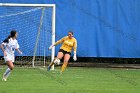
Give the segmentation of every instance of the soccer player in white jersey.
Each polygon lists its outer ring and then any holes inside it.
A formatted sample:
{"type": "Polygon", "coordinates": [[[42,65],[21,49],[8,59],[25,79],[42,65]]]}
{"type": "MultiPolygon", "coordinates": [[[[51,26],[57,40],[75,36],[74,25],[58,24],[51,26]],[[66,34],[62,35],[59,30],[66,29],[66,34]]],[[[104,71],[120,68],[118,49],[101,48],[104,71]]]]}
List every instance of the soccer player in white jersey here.
{"type": "Polygon", "coordinates": [[[4,54],[5,63],[6,62],[8,67],[3,75],[3,76],[2,80],[5,81],[7,81],[7,79],[14,67],[13,63],[15,59],[14,53],[16,49],[21,55],[22,53],[19,49],[19,45],[16,39],[17,37],[17,32],[14,30],[12,30],[10,34],[3,42],[0,47],[1,47],[2,50],[4,54]]]}

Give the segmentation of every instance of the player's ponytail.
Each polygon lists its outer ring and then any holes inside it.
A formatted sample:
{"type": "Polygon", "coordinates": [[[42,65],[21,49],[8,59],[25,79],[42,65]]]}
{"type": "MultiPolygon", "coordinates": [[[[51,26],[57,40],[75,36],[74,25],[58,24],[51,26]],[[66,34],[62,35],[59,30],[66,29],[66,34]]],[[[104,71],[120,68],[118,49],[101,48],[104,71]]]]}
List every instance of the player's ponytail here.
{"type": "Polygon", "coordinates": [[[11,38],[11,35],[10,35],[6,38],[9,39],[11,38]]]}
{"type": "Polygon", "coordinates": [[[14,30],[12,30],[10,34],[3,42],[5,42],[9,43],[9,39],[13,37],[14,37],[17,32],[14,30]]]}

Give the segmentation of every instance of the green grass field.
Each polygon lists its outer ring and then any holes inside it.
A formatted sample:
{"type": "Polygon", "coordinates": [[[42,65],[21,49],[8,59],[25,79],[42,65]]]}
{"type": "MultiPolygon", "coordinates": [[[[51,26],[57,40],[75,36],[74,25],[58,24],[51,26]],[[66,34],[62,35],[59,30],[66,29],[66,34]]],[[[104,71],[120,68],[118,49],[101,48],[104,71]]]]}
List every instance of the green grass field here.
{"type": "MultiPolygon", "coordinates": [[[[140,70],[132,69],[122,69],[102,68],[95,68],[77,67],[68,67],[66,71],[62,74],[59,73],[60,67],[57,67],[54,71],[50,71],[48,72],[46,68],[22,68],[16,67],[13,71],[8,79],[8,81],[6,82],[0,80],[0,93],[140,93],[140,70]]],[[[1,67],[0,72],[1,77],[4,72],[6,68],[7,67],[1,67]]]]}

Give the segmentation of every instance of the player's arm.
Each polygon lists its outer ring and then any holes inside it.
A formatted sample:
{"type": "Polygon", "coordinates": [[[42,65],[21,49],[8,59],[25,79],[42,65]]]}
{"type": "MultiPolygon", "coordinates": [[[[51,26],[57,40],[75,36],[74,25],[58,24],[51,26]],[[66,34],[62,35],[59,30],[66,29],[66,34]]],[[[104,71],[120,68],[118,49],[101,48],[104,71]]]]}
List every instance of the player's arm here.
{"type": "Polygon", "coordinates": [[[20,48],[16,48],[16,49],[18,52],[18,53],[22,54],[22,52],[18,49],[20,48]]]}
{"type": "Polygon", "coordinates": [[[2,50],[4,54],[4,56],[8,56],[7,55],[4,48],[4,44],[2,43],[0,46],[0,47],[2,50]]]}
{"type": "Polygon", "coordinates": [[[73,48],[74,50],[74,55],[73,58],[75,62],[77,59],[76,55],[77,47],[77,40],[75,40],[73,48]]]}
{"type": "Polygon", "coordinates": [[[59,44],[63,43],[67,36],[65,37],[64,37],[56,42],[52,45],[48,48],[51,49],[55,46],[59,44]]]}
{"type": "Polygon", "coordinates": [[[16,47],[16,51],[18,51],[18,53],[22,54],[22,52],[20,51],[18,42],[17,41],[16,47]]]}
{"type": "Polygon", "coordinates": [[[0,47],[4,53],[4,51],[5,51],[3,42],[0,46],[0,47]]]}
{"type": "Polygon", "coordinates": [[[6,38],[0,46],[0,47],[2,50],[4,54],[5,57],[6,55],[6,51],[5,53],[4,44],[5,46],[7,42],[8,44],[8,38],[6,38]]]}

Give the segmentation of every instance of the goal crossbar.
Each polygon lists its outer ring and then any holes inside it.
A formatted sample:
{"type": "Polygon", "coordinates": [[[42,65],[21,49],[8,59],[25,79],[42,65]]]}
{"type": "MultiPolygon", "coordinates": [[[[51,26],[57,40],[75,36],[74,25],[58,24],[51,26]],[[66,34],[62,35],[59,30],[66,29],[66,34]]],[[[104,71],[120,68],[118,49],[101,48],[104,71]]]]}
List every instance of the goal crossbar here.
{"type": "Polygon", "coordinates": [[[55,4],[24,4],[12,3],[0,3],[0,6],[29,6],[33,7],[31,6],[42,7],[40,6],[44,7],[46,6],[49,7],[55,7],[55,4]]]}

